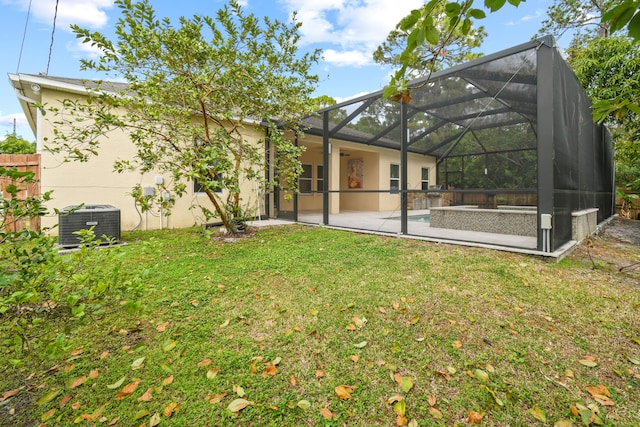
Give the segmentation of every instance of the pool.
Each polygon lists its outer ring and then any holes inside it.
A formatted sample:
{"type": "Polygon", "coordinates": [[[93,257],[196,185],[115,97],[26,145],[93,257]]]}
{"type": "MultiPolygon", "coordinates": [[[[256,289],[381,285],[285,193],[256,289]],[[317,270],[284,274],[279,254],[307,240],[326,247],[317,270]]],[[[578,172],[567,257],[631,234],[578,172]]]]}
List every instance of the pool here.
{"type": "MultiPolygon", "coordinates": [[[[417,222],[430,222],[430,215],[428,212],[427,214],[415,215],[408,215],[407,218],[408,221],[417,222]]],[[[398,217],[394,217],[386,218],[384,219],[400,220],[401,218],[399,215],[398,217]]]]}

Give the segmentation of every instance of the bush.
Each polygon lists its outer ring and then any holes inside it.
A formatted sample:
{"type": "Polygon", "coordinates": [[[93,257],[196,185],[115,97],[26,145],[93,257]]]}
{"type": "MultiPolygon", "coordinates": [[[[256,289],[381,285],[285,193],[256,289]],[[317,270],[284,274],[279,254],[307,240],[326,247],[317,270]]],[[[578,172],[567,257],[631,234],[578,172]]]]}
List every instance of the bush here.
{"type": "Polygon", "coordinates": [[[0,177],[10,178],[14,183],[4,187],[10,197],[2,200],[0,216],[0,293],[0,328],[3,346],[22,351],[35,350],[42,351],[49,355],[56,355],[64,346],[66,341],[73,333],[74,326],[88,318],[99,316],[110,310],[138,309],[137,301],[142,287],[142,279],[138,272],[125,273],[121,266],[122,249],[109,244],[109,249],[101,250],[101,240],[96,240],[92,229],[79,231],[82,243],[78,250],[66,255],[59,255],[55,239],[46,235],[50,228],[39,231],[26,228],[12,232],[10,225],[13,221],[28,220],[48,213],[43,203],[51,199],[50,192],[38,197],[19,198],[20,189],[35,181],[32,172],[20,172],[15,169],[0,168],[0,177]]]}

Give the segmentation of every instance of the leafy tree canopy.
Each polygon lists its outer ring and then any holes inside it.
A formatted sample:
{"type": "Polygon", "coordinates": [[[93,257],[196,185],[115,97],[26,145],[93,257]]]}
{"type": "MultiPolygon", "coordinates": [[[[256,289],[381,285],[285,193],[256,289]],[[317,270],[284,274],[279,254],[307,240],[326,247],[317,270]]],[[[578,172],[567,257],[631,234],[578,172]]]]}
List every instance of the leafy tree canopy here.
{"type": "MultiPolygon", "coordinates": [[[[480,47],[487,34],[483,27],[466,29],[462,26],[455,27],[449,34],[446,49],[432,37],[427,38],[426,32],[423,43],[416,45],[414,50],[409,53],[403,52],[411,33],[407,28],[407,22],[403,21],[388,35],[386,40],[377,48],[373,55],[374,60],[378,63],[387,65],[400,66],[407,65],[407,69],[412,78],[422,77],[440,69],[448,67],[482,56],[482,54],[472,52],[473,49],[480,47]]],[[[444,1],[434,4],[430,12],[432,19],[429,28],[431,32],[437,31],[442,34],[448,30],[451,23],[451,18],[447,12],[444,1]]],[[[477,16],[481,16],[481,11],[473,12],[477,16]]],[[[411,37],[422,38],[420,34],[411,37]]],[[[423,26],[427,24],[428,19],[424,21],[423,26]]]]}
{"type": "Polygon", "coordinates": [[[159,19],[149,1],[115,0],[122,14],[116,25],[116,40],[112,41],[102,34],[71,26],[77,37],[99,49],[103,53],[98,61],[82,60],[82,68],[126,80],[129,84],[127,91],[117,94],[101,91],[89,104],[67,100],[63,108],[74,110],[73,119],[59,124],[60,131],[49,149],[64,152],[68,157],[84,160],[97,153],[97,148],[106,132],[116,129],[127,129],[137,150],[135,158],[122,160],[115,165],[118,171],[162,172],[171,175],[170,195],[181,196],[186,192],[185,180],[197,180],[213,205],[213,210],[201,207],[207,218],[217,217],[231,231],[254,210],[241,198],[240,189],[242,180],[256,180],[266,187],[277,183],[264,180],[264,147],[248,141],[246,136],[253,123],[270,122],[270,140],[277,153],[281,178],[289,188],[295,189],[301,166],[298,159],[300,150],[284,137],[283,127],[296,130],[299,117],[312,111],[315,106],[310,97],[319,79],[309,71],[319,58],[319,51],[302,55],[298,52],[299,22],[287,24],[245,13],[237,1],[232,0],[213,17],[196,15],[190,18],[181,17],[177,26],[167,18],[159,19]],[[77,123],[82,116],[87,119],[84,123],[77,123]],[[117,107],[125,114],[114,114],[117,107]]]}
{"type": "MultiPolygon", "coordinates": [[[[429,55],[424,57],[425,64],[429,64],[432,70],[436,65],[440,52],[446,52],[457,34],[468,36],[472,31],[474,22],[486,17],[485,10],[474,7],[473,0],[430,0],[420,8],[413,11],[399,22],[397,29],[407,34],[403,48],[397,57],[398,69],[385,89],[384,97],[409,93],[408,82],[411,77],[410,70],[415,61],[416,53],[425,46],[430,46],[429,55]],[[442,9],[447,19],[442,20],[442,9]]],[[[589,18],[602,21],[599,27],[605,29],[612,34],[620,30],[626,30],[629,36],[636,41],[640,40],[640,0],[609,0],[605,2],[597,0],[593,4],[574,0],[559,0],[551,9],[558,16],[554,17],[550,15],[549,30],[563,31],[571,26],[575,28],[586,25],[589,18]],[[589,14],[592,9],[598,10],[598,14],[594,16],[589,14]]],[[[505,6],[507,0],[484,0],[484,8],[493,14],[505,6]]],[[[508,0],[509,5],[518,6],[522,0],[508,0]]],[[[408,103],[409,96],[397,97],[408,103]]]]}
{"type": "Polygon", "coordinates": [[[610,35],[610,22],[602,21],[603,16],[606,11],[621,3],[621,0],[556,0],[547,10],[547,18],[542,22],[542,26],[538,32],[540,36],[550,34],[559,39],[566,31],[575,31],[578,35],[583,34],[594,34],[601,37],[605,37],[610,35]]]}
{"type": "Polygon", "coordinates": [[[4,140],[0,142],[0,153],[7,154],[32,154],[36,152],[36,146],[35,142],[30,142],[24,139],[20,136],[12,134],[7,134],[4,140]]]}

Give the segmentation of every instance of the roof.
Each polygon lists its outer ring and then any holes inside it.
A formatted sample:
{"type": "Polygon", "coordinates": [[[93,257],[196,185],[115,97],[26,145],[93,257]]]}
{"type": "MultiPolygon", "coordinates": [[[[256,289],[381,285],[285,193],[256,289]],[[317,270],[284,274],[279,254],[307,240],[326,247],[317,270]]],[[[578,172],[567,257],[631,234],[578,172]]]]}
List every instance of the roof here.
{"type": "MultiPolygon", "coordinates": [[[[556,48],[555,40],[548,36],[435,73],[430,77],[413,81],[409,84],[412,99],[407,105],[409,136],[409,151],[441,158],[451,155],[476,154],[509,150],[534,149],[536,145],[537,85],[538,73],[535,54],[541,46],[556,48]],[[517,139],[506,145],[497,141],[495,129],[507,130],[517,139]]],[[[401,140],[400,104],[383,99],[383,91],[381,90],[320,110],[316,115],[305,119],[306,133],[323,136],[323,113],[328,116],[328,137],[376,146],[399,149],[401,140]]]]}

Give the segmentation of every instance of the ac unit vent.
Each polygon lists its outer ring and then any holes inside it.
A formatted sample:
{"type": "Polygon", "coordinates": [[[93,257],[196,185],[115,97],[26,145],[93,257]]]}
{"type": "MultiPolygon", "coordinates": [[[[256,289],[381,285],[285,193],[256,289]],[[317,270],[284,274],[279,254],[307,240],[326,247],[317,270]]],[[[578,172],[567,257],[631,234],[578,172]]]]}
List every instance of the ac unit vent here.
{"type": "Polygon", "coordinates": [[[103,236],[113,239],[117,242],[120,240],[120,210],[111,205],[85,205],[75,210],[78,206],[68,206],[61,210],[59,216],[59,226],[58,235],[59,245],[65,247],[72,247],[79,246],[81,242],[78,235],[73,234],[80,230],[94,228],[96,239],[101,239],[105,244],[103,236]]]}

